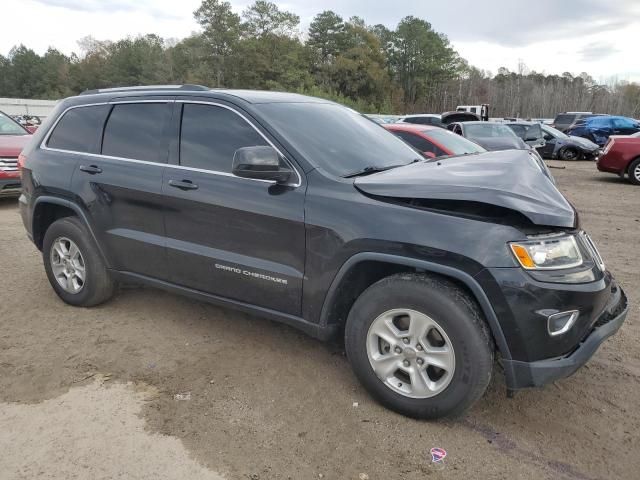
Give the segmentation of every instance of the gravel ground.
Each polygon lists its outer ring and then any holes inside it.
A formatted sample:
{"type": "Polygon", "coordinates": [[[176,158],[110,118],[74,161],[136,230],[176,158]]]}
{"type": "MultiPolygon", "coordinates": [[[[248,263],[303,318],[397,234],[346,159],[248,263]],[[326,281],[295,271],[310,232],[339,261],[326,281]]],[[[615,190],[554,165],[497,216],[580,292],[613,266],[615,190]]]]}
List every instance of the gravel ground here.
{"type": "Polygon", "coordinates": [[[640,189],[612,176],[597,173],[593,162],[548,163],[567,167],[552,170],[561,188],[581,212],[584,227],[595,239],[607,263],[625,289],[632,303],[630,314],[619,334],[607,341],[586,366],[570,378],[540,389],[522,391],[513,399],[506,399],[503,377],[497,374],[484,398],[462,420],[430,423],[407,419],[378,406],[357,383],[339,345],[319,343],[283,325],[149,289],[125,288],[110,302],[92,310],[68,307],[55,296],[45,277],[39,252],[26,238],[15,200],[0,200],[0,256],[3,266],[0,294],[0,452],[0,478],[164,478],[301,479],[373,479],[476,478],[589,480],[638,478],[640,451],[640,276],[634,261],[640,238],[640,189]],[[428,469],[428,450],[436,445],[449,451],[444,472],[428,469]],[[190,393],[190,400],[176,400],[175,395],[190,393]]]}

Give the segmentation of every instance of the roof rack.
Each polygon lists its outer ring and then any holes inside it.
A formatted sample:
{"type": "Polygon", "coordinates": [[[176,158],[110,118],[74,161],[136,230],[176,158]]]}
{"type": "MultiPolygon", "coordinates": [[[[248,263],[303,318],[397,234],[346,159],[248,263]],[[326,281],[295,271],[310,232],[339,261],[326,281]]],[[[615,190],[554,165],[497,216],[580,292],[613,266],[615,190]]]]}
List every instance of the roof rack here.
{"type": "Polygon", "coordinates": [[[104,93],[112,93],[125,92],[138,91],[161,90],[171,90],[194,91],[207,91],[211,88],[202,85],[184,84],[182,85],[154,85],[142,86],[120,87],[97,89],[87,90],[79,94],[82,95],[88,95],[104,93]]]}

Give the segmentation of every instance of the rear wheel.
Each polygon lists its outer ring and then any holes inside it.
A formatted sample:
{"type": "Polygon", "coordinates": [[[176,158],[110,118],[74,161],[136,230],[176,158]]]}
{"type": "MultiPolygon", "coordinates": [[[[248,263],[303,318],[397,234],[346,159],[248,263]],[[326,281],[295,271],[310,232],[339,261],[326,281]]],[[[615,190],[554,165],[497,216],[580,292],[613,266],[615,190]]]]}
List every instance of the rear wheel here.
{"type": "Polygon", "coordinates": [[[115,285],[91,236],[82,222],[76,217],[66,217],[54,222],[47,230],[44,237],[42,254],[46,272],[51,285],[61,299],[71,305],[87,307],[98,305],[109,299],[113,294],[115,285]]]}
{"type": "Polygon", "coordinates": [[[402,414],[417,418],[430,419],[455,416],[462,413],[483,395],[490,380],[493,366],[493,349],[489,331],[475,302],[463,291],[454,284],[442,278],[413,274],[400,274],[381,280],[367,289],[356,301],[348,317],[345,332],[345,343],[347,354],[357,376],[371,395],[384,405],[402,414]]]}
{"type": "Polygon", "coordinates": [[[577,160],[580,158],[580,154],[578,150],[575,148],[571,147],[567,147],[562,150],[561,149],[560,155],[559,155],[562,160],[572,161],[577,160]]]}
{"type": "Polygon", "coordinates": [[[630,165],[628,169],[629,180],[636,185],[640,185],[640,157],[633,161],[630,165]]]}

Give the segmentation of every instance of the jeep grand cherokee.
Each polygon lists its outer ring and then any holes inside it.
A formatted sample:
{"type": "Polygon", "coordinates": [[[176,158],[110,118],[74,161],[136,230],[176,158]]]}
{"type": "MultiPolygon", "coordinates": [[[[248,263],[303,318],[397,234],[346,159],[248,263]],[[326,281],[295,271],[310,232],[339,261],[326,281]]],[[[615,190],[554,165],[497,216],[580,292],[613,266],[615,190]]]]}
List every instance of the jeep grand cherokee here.
{"type": "Polygon", "coordinates": [[[61,101],[20,158],[23,187],[21,213],[27,232],[42,254],[47,277],[59,298],[72,305],[91,307],[111,298],[119,281],[135,281],[282,321],[323,340],[343,332],[347,355],[360,382],[384,405],[412,417],[431,418],[459,415],[483,395],[494,369],[494,356],[502,364],[509,392],[568,376],[588,360],[602,342],[621,327],[627,312],[627,298],[609,273],[589,236],[581,229],[577,212],[556,188],[545,169],[529,151],[499,151],[428,161],[397,137],[352,110],[325,100],[287,93],[211,89],[189,85],[178,87],[143,87],[93,91],[61,101]]]}

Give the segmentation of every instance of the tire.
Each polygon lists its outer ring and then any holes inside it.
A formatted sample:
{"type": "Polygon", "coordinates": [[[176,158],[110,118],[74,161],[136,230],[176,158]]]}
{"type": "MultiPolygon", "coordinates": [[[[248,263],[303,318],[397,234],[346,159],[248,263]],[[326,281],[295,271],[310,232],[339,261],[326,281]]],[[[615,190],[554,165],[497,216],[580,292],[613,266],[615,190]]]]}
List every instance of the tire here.
{"type": "Polygon", "coordinates": [[[640,157],[638,157],[629,165],[628,170],[629,181],[635,185],[640,185],[640,157]]]}
{"type": "Polygon", "coordinates": [[[575,148],[571,147],[566,147],[560,151],[559,156],[561,160],[570,161],[580,160],[581,156],[580,152],[575,148]]]}
{"type": "Polygon", "coordinates": [[[358,379],[372,396],[383,405],[401,414],[418,419],[434,419],[459,416],[483,395],[491,379],[494,355],[493,341],[487,325],[476,303],[462,290],[453,283],[441,277],[416,274],[398,274],[378,281],[362,293],[351,309],[345,327],[345,345],[347,356],[358,379]],[[409,334],[414,320],[419,330],[422,322],[432,322],[435,327],[422,336],[423,347],[418,346],[414,336],[410,336],[409,344],[403,343],[406,339],[390,336],[388,343],[377,335],[380,325],[387,325],[390,320],[395,327],[401,321],[406,322],[409,317],[407,331],[396,328],[401,336],[409,334]],[[439,359],[445,364],[447,343],[452,349],[454,362],[444,369],[438,369],[429,364],[430,360],[423,360],[422,367],[418,366],[420,355],[428,355],[429,350],[439,349],[439,359]],[[409,365],[406,372],[400,367],[391,376],[375,374],[373,355],[379,358],[377,365],[393,370],[394,353],[405,367],[409,365]],[[420,370],[431,381],[433,389],[426,394],[421,381],[412,382],[420,370]],[[437,345],[431,344],[436,336],[437,345]]]}
{"type": "Polygon", "coordinates": [[[46,273],[50,283],[57,295],[65,302],[71,305],[85,307],[90,307],[103,303],[112,297],[115,290],[115,284],[110,275],[94,241],[84,225],[77,217],[66,217],[53,222],[45,233],[44,237],[42,254],[46,273]],[[75,255],[74,246],[78,248],[79,256],[75,255]],[[65,254],[61,255],[61,249],[65,254]]]}

